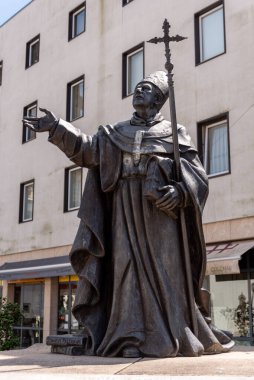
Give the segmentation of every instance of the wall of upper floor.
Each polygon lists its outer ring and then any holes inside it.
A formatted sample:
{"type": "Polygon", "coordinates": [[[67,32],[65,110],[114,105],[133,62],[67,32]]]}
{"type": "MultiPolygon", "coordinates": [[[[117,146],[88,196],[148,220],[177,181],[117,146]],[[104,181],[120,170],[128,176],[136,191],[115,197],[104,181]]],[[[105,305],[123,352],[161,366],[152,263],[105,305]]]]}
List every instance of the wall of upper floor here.
{"type": "MultiPolygon", "coordinates": [[[[3,79],[0,88],[0,168],[1,174],[0,205],[0,253],[10,253],[70,244],[74,238],[78,224],[76,212],[63,213],[64,169],[72,164],[56,147],[47,142],[46,133],[27,143],[22,145],[22,124],[23,108],[37,99],[39,106],[47,107],[62,118],[66,118],[66,87],[69,82],[83,74],[85,75],[85,116],[73,124],[87,134],[95,134],[99,125],[130,118],[132,111],[131,97],[122,99],[122,53],[151,38],[162,34],[162,22],[166,16],[172,25],[171,32],[189,37],[182,42],[172,44],[172,58],[175,66],[174,73],[178,122],[187,127],[195,143],[197,143],[197,122],[229,111],[229,125],[231,174],[210,179],[210,194],[204,213],[204,222],[208,223],[254,215],[254,203],[253,199],[254,177],[252,172],[254,144],[253,122],[254,116],[254,77],[252,71],[252,63],[254,59],[254,5],[252,0],[225,0],[226,53],[200,65],[195,66],[194,14],[214,2],[210,0],[187,1],[183,0],[135,0],[123,7],[121,0],[86,0],[86,31],[68,43],[68,13],[80,4],[81,0],[35,0],[0,28],[0,61],[3,60],[3,79]],[[19,199],[20,183],[35,178],[35,204],[33,221],[19,224],[19,199]],[[26,43],[40,33],[40,58],[38,63],[25,70],[26,43]]],[[[145,44],[145,74],[164,68],[163,45],[145,44]]],[[[169,119],[167,103],[161,112],[169,119]]]]}

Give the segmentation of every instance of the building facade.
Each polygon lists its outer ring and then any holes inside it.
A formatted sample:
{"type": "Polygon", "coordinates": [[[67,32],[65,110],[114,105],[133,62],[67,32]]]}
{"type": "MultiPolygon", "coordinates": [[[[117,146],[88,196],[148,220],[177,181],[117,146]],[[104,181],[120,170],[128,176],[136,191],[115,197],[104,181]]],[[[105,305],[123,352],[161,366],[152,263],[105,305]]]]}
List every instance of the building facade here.
{"type": "MultiPolygon", "coordinates": [[[[58,116],[71,122],[86,134],[95,134],[99,125],[129,119],[132,114],[132,94],[136,84],[141,78],[154,71],[164,69],[164,55],[163,46],[147,44],[148,39],[162,34],[162,24],[166,16],[172,25],[171,35],[180,34],[189,38],[180,43],[172,43],[177,114],[178,122],[186,126],[198,150],[209,177],[210,194],[204,212],[203,220],[207,249],[207,283],[212,293],[212,317],[217,326],[230,331],[240,341],[251,342],[253,338],[252,304],[254,291],[254,202],[253,198],[254,178],[252,168],[254,145],[253,119],[254,79],[252,72],[254,36],[254,6],[252,0],[226,0],[222,1],[200,0],[189,2],[182,0],[160,0],[159,4],[152,0],[71,0],[35,0],[0,27],[0,160],[1,169],[0,224],[0,275],[2,296],[21,304],[25,317],[21,325],[15,327],[23,347],[43,340],[51,333],[66,333],[79,328],[70,311],[75,295],[77,279],[68,261],[68,254],[78,226],[77,213],[87,170],[73,166],[68,159],[52,145],[48,143],[46,134],[36,135],[22,125],[22,117],[41,115],[39,107],[49,108],[58,116]]],[[[169,119],[168,104],[161,109],[165,117],[169,119]]]]}

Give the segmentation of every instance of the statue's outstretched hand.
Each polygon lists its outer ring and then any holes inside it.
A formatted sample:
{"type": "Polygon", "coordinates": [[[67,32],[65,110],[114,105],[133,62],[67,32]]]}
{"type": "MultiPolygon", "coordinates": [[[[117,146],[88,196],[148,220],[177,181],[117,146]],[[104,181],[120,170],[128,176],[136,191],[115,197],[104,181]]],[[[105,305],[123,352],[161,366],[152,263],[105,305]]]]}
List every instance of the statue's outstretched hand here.
{"type": "Polygon", "coordinates": [[[50,131],[51,129],[58,120],[54,114],[50,111],[46,109],[40,108],[38,109],[46,114],[42,117],[35,117],[29,116],[24,117],[23,122],[25,126],[36,132],[41,132],[50,131]]]}

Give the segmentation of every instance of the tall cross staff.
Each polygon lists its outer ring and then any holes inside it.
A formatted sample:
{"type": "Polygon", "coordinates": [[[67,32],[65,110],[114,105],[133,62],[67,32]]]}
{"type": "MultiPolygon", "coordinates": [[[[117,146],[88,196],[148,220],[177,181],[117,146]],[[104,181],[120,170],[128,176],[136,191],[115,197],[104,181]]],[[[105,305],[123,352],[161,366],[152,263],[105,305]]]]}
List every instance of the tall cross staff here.
{"type": "MultiPolygon", "coordinates": [[[[173,140],[174,156],[176,179],[177,183],[181,181],[181,169],[179,147],[177,127],[176,111],[174,91],[173,70],[173,65],[171,62],[171,54],[169,44],[172,41],[178,42],[183,40],[187,38],[178,35],[174,36],[170,36],[169,33],[170,25],[167,19],[165,19],[162,28],[164,32],[164,37],[155,37],[146,42],[157,44],[163,42],[165,45],[165,52],[166,62],[165,67],[167,71],[168,76],[169,96],[169,101],[171,120],[173,140]]],[[[195,308],[195,304],[193,287],[189,248],[186,224],[184,210],[180,207],[180,214],[181,230],[183,246],[183,252],[187,284],[187,288],[188,303],[190,308],[191,324],[193,333],[197,336],[198,331],[197,324],[197,320],[195,308]]]]}

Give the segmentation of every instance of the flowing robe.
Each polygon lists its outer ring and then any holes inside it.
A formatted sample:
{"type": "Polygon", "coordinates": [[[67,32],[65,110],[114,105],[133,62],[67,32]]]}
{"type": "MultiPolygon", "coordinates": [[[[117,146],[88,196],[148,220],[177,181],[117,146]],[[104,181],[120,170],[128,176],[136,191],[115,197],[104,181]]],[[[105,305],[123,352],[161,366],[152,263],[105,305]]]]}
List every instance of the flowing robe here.
{"type": "Polygon", "coordinates": [[[194,292],[197,305],[198,337],[192,334],[191,329],[185,269],[182,257],[182,247],[178,220],[166,214],[155,206],[154,202],[146,196],[149,188],[172,183],[174,175],[172,133],[170,123],[160,118],[149,127],[128,121],[111,126],[100,127],[97,134],[91,137],[85,135],[68,123],[60,119],[58,125],[50,134],[49,141],[56,145],[76,164],[89,169],[79,213],[80,225],[70,255],[72,265],[79,278],[77,293],[73,310],[74,316],[84,328],[87,339],[86,349],[88,355],[119,356],[125,347],[137,347],[143,356],[164,357],[181,355],[196,356],[212,348],[217,352],[221,352],[223,348],[211,331],[202,314],[200,291],[204,276],[205,266],[205,248],[201,220],[201,214],[208,194],[207,177],[184,127],[178,128],[182,178],[181,187],[182,205],[185,209],[188,233],[194,292]],[[142,136],[137,147],[136,137],[140,130],[142,136]]]}

